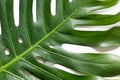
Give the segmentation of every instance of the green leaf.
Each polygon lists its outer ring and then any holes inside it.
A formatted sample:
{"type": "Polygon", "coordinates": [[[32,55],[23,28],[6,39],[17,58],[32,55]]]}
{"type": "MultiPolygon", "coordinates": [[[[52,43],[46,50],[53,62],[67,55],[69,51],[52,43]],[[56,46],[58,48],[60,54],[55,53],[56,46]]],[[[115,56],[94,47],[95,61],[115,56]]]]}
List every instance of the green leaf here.
{"type": "Polygon", "coordinates": [[[89,27],[105,26],[114,24],[120,21],[120,13],[114,15],[110,15],[102,14],[95,13],[95,11],[111,7],[118,3],[118,0],[73,0],[70,3],[69,0],[56,0],[56,14],[54,15],[51,14],[51,10],[50,8],[52,0],[37,0],[36,5],[37,22],[33,22],[32,7],[33,0],[20,0],[20,8],[19,10],[20,16],[19,26],[15,25],[13,10],[13,0],[0,0],[0,18],[2,33],[0,36],[0,79],[3,80],[100,80],[105,80],[105,77],[110,77],[115,76],[120,74],[120,56],[115,55],[111,54],[99,53],[100,54],[94,53],[82,53],[76,54],[72,52],[67,51],[61,47],[64,44],[70,44],[86,46],[93,47],[103,47],[120,46],[119,30],[120,31],[119,25],[115,26],[111,26],[114,28],[104,31],[85,31],[77,30],[74,28],[80,26],[84,27],[91,26],[89,27]],[[67,69],[65,70],[61,69],[60,67],[67,69]]]}

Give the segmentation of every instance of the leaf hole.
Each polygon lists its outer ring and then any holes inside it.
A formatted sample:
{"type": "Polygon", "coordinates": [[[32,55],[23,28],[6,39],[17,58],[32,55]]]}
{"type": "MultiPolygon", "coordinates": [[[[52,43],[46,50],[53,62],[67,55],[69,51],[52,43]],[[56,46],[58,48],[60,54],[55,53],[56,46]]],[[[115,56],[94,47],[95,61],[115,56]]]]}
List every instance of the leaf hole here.
{"type": "Polygon", "coordinates": [[[24,70],[22,71],[25,75],[30,76],[31,76],[31,73],[27,72],[29,71],[24,70]]]}
{"type": "Polygon", "coordinates": [[[19,43],[23,43],[23,38],[21,37],[19,37],[18,40],[19,43]]]}
{"type": "Polygon", "coordinates": [[[53,48],[55,47],[51,45],[48,47],[53,48]]]}
{"type": "MultiPolygon", "coordinates": [[[[114,15],[120,12],[120,8],[119,10],[120,5],[120,1],[119,1],[116,3],[117,4],[109,8],[98,10],[93,12],[93,13],[102,14],[107,15],[105,14],[110,15],[114,15]]],[[[106,1],[104,0],[97,0],[100,1],[106,1]]]]}
{"type": "Polygon", "coordinates": [[[56,0],[51,0],[51,12],[52,16],[55,16],[56,14],[56,0]]]}
{"type": "Polygon", "coordinates": [[[45,60],[40,57],[36,57],[37,62],[42,63],[42,64],[45,63],[45,60]]]}
{"type": "Polygon", "coordinates": [[[52,44],[49,45],[50,48],[54,48],[54,45],[52,44]]]}
{"type": "Polygon", "coordinates": [[[120,22],[118,22],[110,25],[96,26],[79,26],[79,24],[72,24],[74,25],[73,29],[75,30],[82,31],[106,31],[111,29],[115,27],[118,27],[120,24],[120,22]]]}
{"type": "Polygon", "coordinates": [[[43,58],[39,57],[36,57],[36,61],[47,66],[52,67],[53,67],[54,63],[47,61],[46,62],[43,58]]]}
{"type": "MultiPolygon", "coordinates": [[[[106,43],[104,43],[104,45],[100,47],[90,47],[78,45],[70,44],[64,43],[64,45],[63,43],[61,47],[64,48],[62,49],[68,52],[70,52],[74,54],[78,54],[89,53],[87,52],[97,54],[101,53],[100,54],[102,53],[107,54],[111,54],[115,55],[120,56],[119,51],[120,53],[120,47],[115,46],[117,47],[107,47],[108,44],[106,43]]],[[[110,44],[111,44],[111,43],[110,42],[110,44]]]]}
{"type": "Polygon", "coordinates": [[[36,14],[37,16],[36,11],[36,2],[38,1],[34,0],[33,0],[32,9],[33,21],[33,22],[37,22],[37,17],[36,14]]]}
{"type": "Polygon", "coordinates": [[[80,53],[88,53],[89,50],[89,53],[96,52],[98,52],[90,47],[77,45],[64,43],[64,44],[61,45],[62,49],[68,52],[79,54],[80,53]]]}
{"type": "Polygon", "coordinates": [[[0,20],[0,36],[2,33],[1,22],[0,20]]]}
{"type": "Polygon", "coordinates": [[[69,2],[72,2],[74,0],[69,0],[69,2]]]}
{"type": "Polygon", "coordinates": [[[19,25],[19,8],[20,0],[14,0],[13,3],[14,1],[13,5],[14,3],[13,7],[14,13],[13,11],[14,15],[14,22],[16,27],[20,26],[19,25]]]}
{"type": "Polygon", "coordinates": [[[10,55],[10,51],[7,47],[5,50],[5,55],[10,55]]]}
{"type": "Polygon", "coordinates": [[[74,28],[75,30],[84,31],[106,31],[112,28],[112,25],[111,27],[103,26],[81,26],[75,25],[74,28]]]}
{"type": "Polygon", "coordinates": [[[59,64],[54,64],[54,67],[63,71],[73,74],[79,75],[80,73],[76,71],[71,69],[59,64]]]}

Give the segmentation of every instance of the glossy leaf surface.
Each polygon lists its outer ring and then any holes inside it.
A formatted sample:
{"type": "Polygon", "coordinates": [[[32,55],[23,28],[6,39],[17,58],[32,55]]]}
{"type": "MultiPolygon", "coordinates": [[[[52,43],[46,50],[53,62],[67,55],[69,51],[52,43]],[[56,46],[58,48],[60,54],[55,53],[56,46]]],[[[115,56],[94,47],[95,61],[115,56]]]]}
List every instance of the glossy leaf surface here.
{"type": "Polygon", "coordinates": [[[110,77],[115,76],[120,74],[120,56],[112,54],[99,53],[90,53],[89,51],[86,53],[81,53],[81,52],[76,54],[72,52],[67,51],[61,46],[64,44],[69,44],[85,46],[92,47],[111,47],[120,45],[120,30],[119,25],[113,25],[120,22],[120,13],[112,15],[108,14],[100,14],[95,12],[102,9],[106,9],[112,7],[118,3],[118,0],[72,0],[72,2],[69,0],[56,0],[56,14],[52,15],[51,10],[51,0],[36,0],[36,22],[34,22],[33,17],[32,8],[34,0],[20,0],[19,7],[19,25],[17,26],[15,25],[13,4],[14,0],[0,0],[0,18],[2,33],[0,36],[0,80],[105,80],[105,77],[110,77]],[[76,30],[76,28],[86,28],[97,27],[102,26],[107,27],[111,26],[110,29],[103,31],[90,31],[76,30]],[[68,69],[67,71],[60,68],[62,67],[68,69]]]}

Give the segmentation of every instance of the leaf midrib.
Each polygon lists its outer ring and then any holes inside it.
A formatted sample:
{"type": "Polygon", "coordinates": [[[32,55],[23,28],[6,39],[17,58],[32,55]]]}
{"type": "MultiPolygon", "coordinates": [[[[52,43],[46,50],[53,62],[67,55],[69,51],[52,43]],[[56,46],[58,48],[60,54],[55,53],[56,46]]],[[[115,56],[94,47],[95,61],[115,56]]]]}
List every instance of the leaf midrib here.
{"type": "Polygon", "coordinates": [[[26,55],[35,48],[42,42],[46,39],[57,30],[67,21],[81,8],[85,3],[86,2],[90,0],[86,0],[76,9],[75,10],[72,14],[65,19],[57,26],[51,31],[47,34],[40,40],[32,46],[22,53],[20,53],[22,54],[16,57],[12,60],[3,66],[1,66],[0,70],[0,74],[2,72],[7,68],[13,64],[18,61],[23,57],[26,55]]]}

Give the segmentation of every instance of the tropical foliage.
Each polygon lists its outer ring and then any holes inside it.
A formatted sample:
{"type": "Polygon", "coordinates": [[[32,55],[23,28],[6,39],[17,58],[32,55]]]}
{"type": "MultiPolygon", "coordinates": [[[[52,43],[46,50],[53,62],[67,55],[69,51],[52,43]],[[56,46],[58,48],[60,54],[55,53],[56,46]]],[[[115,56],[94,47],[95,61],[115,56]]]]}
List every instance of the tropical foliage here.
{"type": "Polygon", "coordinates": [[[81,53],[81,52],[76,54],[73,52],[66,51],[62,46],[64,44],[68,44],[85,46],[92,47],[111,47],[120,45],[120,29],[119,25],[112,25],[118,23],[119,23],[120,17],[120,13],[114,14],[113,15],[107,14],[100,14],[96,12],[99,10],[109,8],[117,4],[119,0],[61,0],[56,0],[56,14],[52,15],[50,6],[52,0],[36,0],[36,18],[37,16],[36,22],[33,21],[32,8],[32,4],[34,0],[20,0],[19,13],[19,25],[17,26],[15,25],[13,3],[14,0],[0,0],[0,18],[2,33],[0,36],[0,80],[106,80],[106,77],[110,77],[115,76],[120,74],[120,56],[112,54],[99,53],[90,53],[89,51],[86,53],[81,53]],[[86,28],[102,26],[106,27],[111,25],[110,29],[103,31],[87,31],[79,30],[76,28],[86,28]],[[71,71],[64,70],[59,67],[63,67],[71,71]]]}

